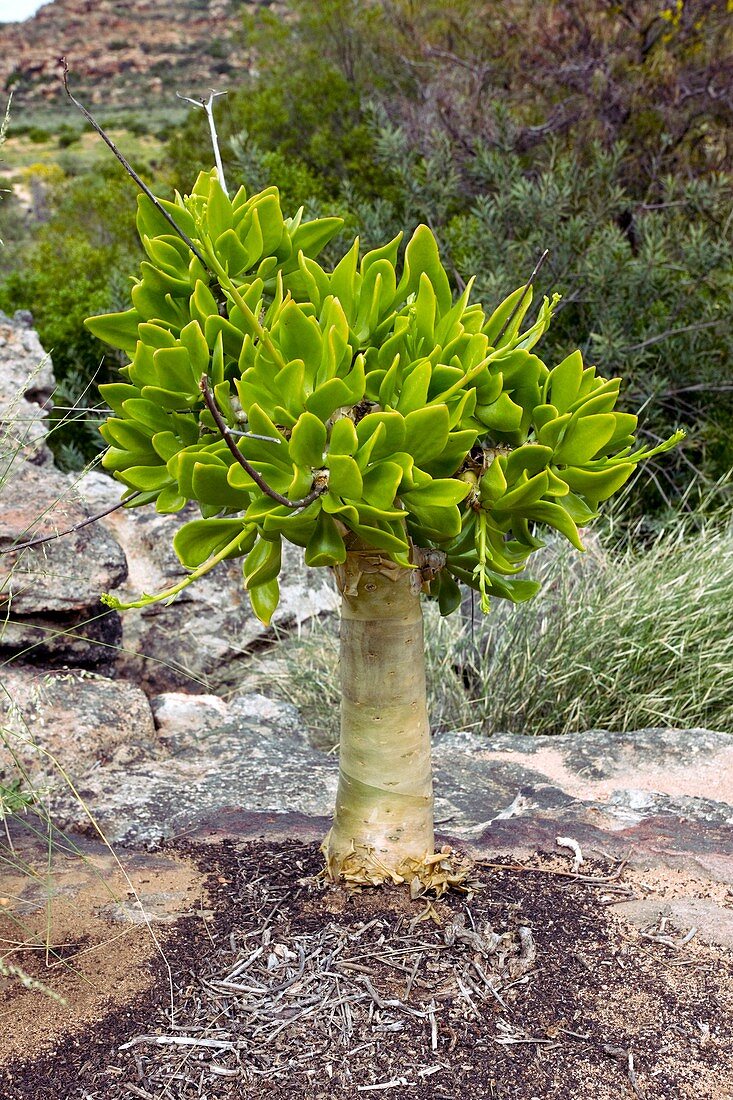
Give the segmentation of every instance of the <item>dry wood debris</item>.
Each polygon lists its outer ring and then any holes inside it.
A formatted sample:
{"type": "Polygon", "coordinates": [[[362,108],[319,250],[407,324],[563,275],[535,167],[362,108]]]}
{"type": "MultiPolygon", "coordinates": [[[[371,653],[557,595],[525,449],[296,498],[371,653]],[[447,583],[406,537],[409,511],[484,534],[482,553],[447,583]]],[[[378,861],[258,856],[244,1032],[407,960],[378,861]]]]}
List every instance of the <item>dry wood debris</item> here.
{"type": "MultiPolygon", "coordinates": [[[[327,1051],[352,1051],[378,1045],[380,1037],[401,1032],[413,1021],[422,1021],[431,1053],[437,1052],[439,1031],[451,1033],[468,1018],[480,1018],[486,1004],[510,1011],[502,993],[535,967],[537,954],[531,928],[518,922],[496,930],[487,921],[475,926],[469,905],[442,921],[431,903],[416,915],[409,910],[393,921],[381,916],[351,927],[333,919],[306,932],[286,927],[282,920],[284,905],[311,891],[322,900],[329,890],[307,879],[296,890],[255,879],[245,887],[250,899],[255,898],[259,919],[240,935],[232,931],[227,945],[219,950],[220,966],[201,979],[195,998],[189,999],[187,1014],[159,1033],[138,1035],[121,1046],[121,1051],[167,1048],[156,1056],[157,1080],[168,1073],[178,1081],[198,1051],[211,1056],[199,1070],[204,1085],[229,1074],[251,1082],[259,1076],[285,1080],[307,1062],[322,1063],[327,1051]]],[[[414,1082],[399,1076],[393,1080],[359,1086],[361,1091],[385,1089],[414,1082]]],[[[410,1068],[423,1078],[436,1067],[416,1064],[410,1068]]]]}
{"type": "Polygon", "coordinates": [[[411,900],[407,888],[343,891],[317,878],[320,861],[316,845],[256,842],[240,847],[219,845],[191,851],[209,873],[207,898],[197,897],[191,916],[168,943],[174,953],[175,1007],[172,1016],[163,981],[155,997],[100,1024],[100,1031],[16,1070],[14,1090],[0,1080],[3,1100],[299,1100],[343,1100],[405,1092],[414,1100],[526,1100],[534,1096],[549,1100],[658,1100],[719,1100],[733,1090],[729,1056],[733,1046],[733,979],[727,954],[708,951],[688,930],[676,928],[664,914],[642,934],[617,921],[608,905],[633,893],[623,866],[584,857],[583,874],[566,858],[483,863],[479,875],[483,887],[474,893],[411,900]]]}

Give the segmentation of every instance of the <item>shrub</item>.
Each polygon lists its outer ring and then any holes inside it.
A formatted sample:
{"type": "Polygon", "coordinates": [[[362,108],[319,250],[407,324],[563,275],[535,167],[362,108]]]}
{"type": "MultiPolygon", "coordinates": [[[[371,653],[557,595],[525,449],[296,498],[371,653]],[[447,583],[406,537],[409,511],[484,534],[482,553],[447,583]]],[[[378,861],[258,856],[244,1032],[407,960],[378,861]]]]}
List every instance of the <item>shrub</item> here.
{"type": "MultiPolygon", "coordinates": [[[[649,726],[700,727],[733,733],[733,529],[709,525],[696,532],[689,527],[662,533],[650,547],[592,545],[584,560],[556,546],[538,556],[528,572],[542,584],[536,602],[511,607],[497,600],[487,618],[466,608],[463,618],[441,618],[435,609],[426,607],[426,656],[429,702],[434,732],[462,729],[478,733],[560,734],[598,728],[629,732],[649,726]]],[[[337,642],[327,624],[317,624],[287,648],[275,671],[262,656],[262,673],[253,665],[253,687],[266,683],[299,707],[315,741],[328,748],[338,741],[337,642]]]]}

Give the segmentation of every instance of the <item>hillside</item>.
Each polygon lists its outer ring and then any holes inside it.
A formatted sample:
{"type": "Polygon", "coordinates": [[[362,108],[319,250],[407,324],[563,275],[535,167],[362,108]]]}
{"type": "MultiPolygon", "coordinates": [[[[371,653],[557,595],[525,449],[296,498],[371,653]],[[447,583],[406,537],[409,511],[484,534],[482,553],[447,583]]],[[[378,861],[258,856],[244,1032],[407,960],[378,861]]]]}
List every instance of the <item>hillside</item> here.
{"type": "Polygon", "coordinates": [[[89,102],[134,108],[155,102],[163,92],[199,95],[214,87],[232,83],[232,74],[249,64],[241,33],[241,13],[260,4],[259,0],[56,0],[22,23],[0,24],[0,87],[6,91],[13,87],[16,106],[39,108],[56,106],[63,96],[59,78],[58,57],[67,55],[75,87],[89,102]]]}

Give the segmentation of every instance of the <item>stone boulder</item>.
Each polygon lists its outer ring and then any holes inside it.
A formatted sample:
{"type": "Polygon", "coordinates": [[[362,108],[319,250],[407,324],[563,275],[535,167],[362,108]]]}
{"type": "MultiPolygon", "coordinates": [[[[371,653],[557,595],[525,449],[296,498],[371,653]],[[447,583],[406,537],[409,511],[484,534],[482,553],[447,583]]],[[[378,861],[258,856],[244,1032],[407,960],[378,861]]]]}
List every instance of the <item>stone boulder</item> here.
{"type": "Polygon", "coordinates": [[[127,576],[128,568],[124,552],[107,530],[96,523],[38,546],[12,550],[14,545],[56,534],[88,519],[91,513],[76,493],[73,478],[50,467],[40,468],[22,461],[15,466],[3,484],[0,522],[0,586],[0,652],[22,654],[33,662],[68,663],[94,666],[108,664],[121,640],[120,617],[100,604],[100,594],[118,587],[127,576]]]}
{"type": "Polygon", "coordinates": [[[218,729],[231,724],[251,725],[268,728],[274,735],[292,739],[295,744],[308,746],[308,738],[303,722],[296,708],[287,702],[271,699],[259,693],[248,693],[225,700],[219,696],[206,694],[198,695],[171,692],[158,695],[150,701],[160,744],[172,755],[192,749],[205,749],[207,738],[218,729]]]}
{"type": "MultiPolygon", "coordinates": [[[[164,693],[151,701],[157,727],[156,748],[149,756],[122,763],[116,760],[88,770],[78,789],[81,797],[91,808],[108,838],[116,843],[145,844],[176,835],[204,816],[217,813],[223,806],[242,804],[260,809],[284,810],[296,806],[309,814],[327,813],[335,797],[336,776],[334,759],[309,747],[300,717],[294,707],[256,695],[243,695],[226,702],[217,696],[164,693]]],[[[86,828],[86,815],[77,800],[67,794],[56,802],[57,820],[65,827],[86,828]]]]}
{"type": "Polygon", "coordinates": [[[39,670],[28,667],[11,666],[3,669],[0,697],[0,724],[4,732],[0,745],[0,775],[13,776],[16,759],[20,760],[37,785],[55,797],[70,797],[64,773],[76,784],[97,768],[112,769],[120,780],[125,768],[137,761],[150,761],[162,755],[151,709],[145,694],[132,684],[114,681],[85,669],[39,670]]]}
{"type": "Polygon", "coordinates": [[[48,431],[46,416],[52,407],[51,400],[55,385],[51,360],[42,347],[37,334],[33,329],[31,315],[19,310],[12,320],[0,311],[0,482],[5,479],[13,465],[20,459],[44,466],[52,463],[53,457],[45,441],[48,431]]]}
{"type": "MultiPolygon", "coordinates": [[[[226,562],[181,593],[171,605],[156,604],[122,613],[122,647],[116,658],[116,673],[143,685],[148,694],[174,690],[217,692],[236,689],[245,672],[252,650],[273,643],[281,632],[291,630],[312,617],[335,611],[339,600],[328,570],[306,569],[300,548],[284,545],[280,604],[269,629],[255,617],[242,584],[241,560],[226,562]]],[[[99,522],[122,546],[129,565],[129,573],[113,591],[122,600],[134,600],[144,592],[153,594],[175,584],[185,573],[172,548],[173,536],[182,523],[200,516],[194,505],[175,516],[157,514],[153,507],[118,509],[99,522]]],[[[90,510],[100,511],[120,501],[121,484],[102,474],[92,473],[82,478],[79,488],[90,510]]]]}

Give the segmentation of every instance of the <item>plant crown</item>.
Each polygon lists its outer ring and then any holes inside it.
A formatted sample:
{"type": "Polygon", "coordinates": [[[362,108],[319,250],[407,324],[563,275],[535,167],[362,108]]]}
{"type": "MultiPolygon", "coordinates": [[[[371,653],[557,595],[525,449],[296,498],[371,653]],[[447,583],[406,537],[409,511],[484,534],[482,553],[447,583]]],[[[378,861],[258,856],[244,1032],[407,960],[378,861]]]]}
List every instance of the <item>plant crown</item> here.
{"type": "Polygon", "coordinates": [[[491,595],[519,602],[532,597],[539,585],[517,576],[541,541],[536,527],[550,526],[582,550],[578,529],[595,517],[599,504],[626,483],[639,461],[674,446],[682,432],[653,448],[635,447],[636,415],[615,411],[621,380],[605,380],[575,352],[551,369],[533,352],[559,301],[544,299],[534,322],[522,328],[532,297],[531,286],[516,290],[490,315],[470,299],[471,283],[456,301],[433,234],[419,225],[399,260],[401,236],[360,257],[358,237],[333,270],[324,270],[315,257],[342,227],[338,218],[284,218],[276,187],[248,197],[242,187],[230,201],[214,171],[200,174],[190,196],[160,203],[197,249],[197,257],[146,196],[139,196],[137,226],[147,257],[131,290],[132,309],[87,320],[92,333],[130,356],[121,381],[99,387],[113,414],[100,429],[109,447],[102,461],[139,505],[155,501],[158,512],[175,513],[194,500],[203,516],[180,527],[173,545],[189,575],[173,588],[122,606],[139,606],[175,594],[224,558],[243,557],[244,582],[256,614],[268,623],[278,600],[283,538],[302,547],[309,566],[333,566],[343,562],[353,537],[410,568],[411,544],[445,553],[445,565],[429,584],[445,615],[460,605],[459,580],[480,591],[484,611],[491,595]],[[233,445],[259,477],[254,479],[232,452],[233,445]]]}

